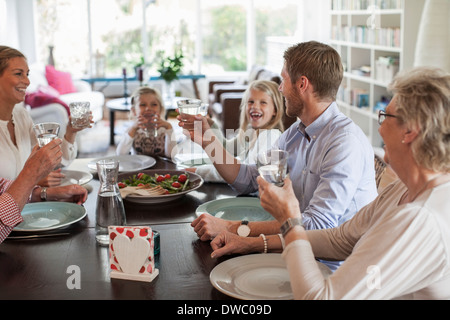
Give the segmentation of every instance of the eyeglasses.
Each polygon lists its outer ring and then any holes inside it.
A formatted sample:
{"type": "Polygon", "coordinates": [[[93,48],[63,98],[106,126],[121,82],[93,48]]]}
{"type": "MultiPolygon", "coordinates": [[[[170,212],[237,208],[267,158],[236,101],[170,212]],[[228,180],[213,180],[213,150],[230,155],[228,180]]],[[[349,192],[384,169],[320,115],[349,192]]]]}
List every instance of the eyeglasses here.
{"type": "Polygon", "coordinates": [[[392,117],[396,118],[397,116],[398,115],[389,114],[381,110],[380,110],[378,114],[378,122],[380,126],[384,121],[386,118],[387,117],[392,117]]]}

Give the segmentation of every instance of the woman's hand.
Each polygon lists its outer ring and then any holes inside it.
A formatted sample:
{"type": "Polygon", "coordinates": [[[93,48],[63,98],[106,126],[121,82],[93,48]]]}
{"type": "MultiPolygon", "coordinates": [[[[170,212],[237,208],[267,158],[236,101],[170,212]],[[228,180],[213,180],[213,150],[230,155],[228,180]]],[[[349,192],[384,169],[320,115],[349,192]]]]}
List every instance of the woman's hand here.
{"type": "Polygon", "coordinates": [[[90,124],[88,127],[82,128],[74,128],[72,125],[71,117],[69,115],[69,120],[66,128],[66,132],[64,136],[65,139],[72,144],[74,143],[76,138],[76,134],[80,131],[81,131],[87,128],[92,128],[92,124],[94,123],[93,118],[92,111],[90,111],[90,114],[89,118],[90,124]]]}
{"type": "Polygon", "coordinates": [[[292,186],[292,182],[289,177],[285,178],[283,187],[278,187],[266,181],[262,177],[258,176],[257,180],[259,187],[260,201],[263,208],[282,224],[289,218],[298,217],[300,214],[299,202],[294,193],[292,186]]]}
{"type": "Polygon", "coordinates": [[[21,172],[30,179],[35,181],[35,185],[39,181],[45,178],[55,167],[61,163],[62,157],[61,144],[62,140],[58,138],[51,141],[40,149],[38,145],[34,147],[21,172]]]}

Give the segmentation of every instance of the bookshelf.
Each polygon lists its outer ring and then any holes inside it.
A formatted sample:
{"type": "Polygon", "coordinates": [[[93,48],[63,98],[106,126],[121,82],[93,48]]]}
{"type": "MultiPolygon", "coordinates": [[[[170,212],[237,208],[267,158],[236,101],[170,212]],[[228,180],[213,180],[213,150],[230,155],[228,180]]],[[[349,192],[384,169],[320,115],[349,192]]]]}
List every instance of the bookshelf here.
{"type": "Polygon", "coordinates": [[[388,86],[395,74],[401,70],[411,68],[414,63],[414,54],[421,15],[425,0],[331,0],[331,35],[330,44],[340,53],[344,66],[344,78],[338,94],[337,101],[341,111],[351,118],[365,133],[374,147],[382,147],[383,143],[378,131],[377,114],[378,110],[384,108],[392,97],[388,91],[388,86]]]}

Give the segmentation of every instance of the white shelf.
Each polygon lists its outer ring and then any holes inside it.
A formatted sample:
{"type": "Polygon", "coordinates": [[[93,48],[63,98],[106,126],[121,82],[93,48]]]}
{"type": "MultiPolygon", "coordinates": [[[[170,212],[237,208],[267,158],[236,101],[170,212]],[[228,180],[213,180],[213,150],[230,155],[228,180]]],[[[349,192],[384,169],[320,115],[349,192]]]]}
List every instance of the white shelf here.
{"type": "Polygon", "coordinates": [[[402,70],[413,66],[416,41],[421,14],[425,0],[408,1],[404,0],[397,0],[392,9],[366,10],[359,10],[381,2],[378,0],[330,0],[330,7],[334,6],[340,10],[330,10],[331,28],[331,36],[330,43],[340,54],[343,62],[346,67],[341,89],[338,95],[338,104],[341,110],[358,124],[365,133],[374,147],[382,147],[383,143],[378,131],[377,115],[374,108],[383,97],[391,98],[388,88],[390,81],[390,77],[377,77],[376,62],[381,57],[392,57],[398,60],[398,69],[402,70]],[[368,99],[361,99],[369,106],[361,108],[356,106],[357,91],[368,95],[368,99]],[[373,14],[375,14],[377,30],[367,27],[373,14]],[[370,70],[370,74],[361,75],[354,71],[364,66],[370,70]],[[386,34],[390,38],[382,38],[386,34]],[[381,43],[390,45],[378,45],[381,43]],[[357,10],[348,10],[353,8],[357,10]]]}

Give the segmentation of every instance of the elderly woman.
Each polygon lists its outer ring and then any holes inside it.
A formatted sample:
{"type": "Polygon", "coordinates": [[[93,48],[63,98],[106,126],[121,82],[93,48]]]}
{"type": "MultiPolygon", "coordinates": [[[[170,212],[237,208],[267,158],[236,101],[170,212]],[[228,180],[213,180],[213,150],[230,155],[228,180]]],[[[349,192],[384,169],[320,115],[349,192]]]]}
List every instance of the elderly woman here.
{"type": "MultiPolygon", "coordinates": [[[[32,128],[33,122],[27,110],[21,106],[15,105],[25,100],[26,90],[30,83],[28,76],[29,68],[25,57],[19,50],[5,46],[0,46],[0,148],[2,151],[0,171],[0,177],[10,179],[14,179],[18,176],[31,152],[32,148],[38,142],[32,128]]],[[[61,147],[63,154],[62,164],[66,165],[77,156],[76,138],[76,133],[82,129],[72,128],[70,119],[61,147]]],[[[47,178],[40,182],[40,184],[50,186],[59,185],[61,180],[64,176],[59,172],[52,172],[47,178]]]]}
{"type": "MultiPolygon", "coordinates": [[[[396,78],[391,87],[395,95],[385,111],[379,113],[380,133],[385,143],[385,158],[399,177],[398,181],[391,184],[371,203],[358,212],[353,218],[337,228],[305,231],[301,223],[301,213],[288,178],[283,188],[278,188],[258,178],[262,206],[267,210],[281,223],[285,242],[283,256],[287,264],[295,299],[450,299],[450,134],[450,75],[440,70],[427,68],[418,68],[396,78]],[[315,261],[315,257],[346,260],[331,277],[324,278],[315,261]]],[[[214,256],[236,251],[238,239],[228,234],[222,234],[212,242],[214,256]]],[[[261,237],[251,249],[248,241],[248,250],[263,250],[261,237]]]]}

